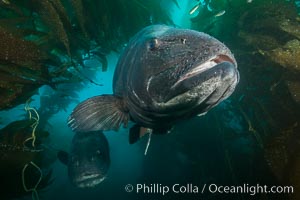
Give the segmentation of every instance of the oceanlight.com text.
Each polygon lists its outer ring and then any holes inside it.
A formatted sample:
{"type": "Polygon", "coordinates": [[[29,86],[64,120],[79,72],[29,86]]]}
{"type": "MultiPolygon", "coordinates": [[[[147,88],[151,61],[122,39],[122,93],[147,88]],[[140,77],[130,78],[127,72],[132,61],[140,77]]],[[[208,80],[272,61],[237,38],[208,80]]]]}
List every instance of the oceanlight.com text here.
{"type": "Polygon", "coordinates": [[[132,192],[138,194],[158,194],[165,195],[169,193],[188,194],[218,193],[219,194],[247,194],[251,195],[262,194],[266,194],[270,193],[273,194],[290,193],[294,193],[294,189],[293,186],[272,186],[256,184],[257,185],[250,185],[246,183],[241,185],[226,185],[210,184],[196,185],[191,183],[183,184],[164,185],[158,183],[148,184],[142,183],[144,184],[134,184],[136,185],[128,184],[125,187],[125,192],[132,192]]]}

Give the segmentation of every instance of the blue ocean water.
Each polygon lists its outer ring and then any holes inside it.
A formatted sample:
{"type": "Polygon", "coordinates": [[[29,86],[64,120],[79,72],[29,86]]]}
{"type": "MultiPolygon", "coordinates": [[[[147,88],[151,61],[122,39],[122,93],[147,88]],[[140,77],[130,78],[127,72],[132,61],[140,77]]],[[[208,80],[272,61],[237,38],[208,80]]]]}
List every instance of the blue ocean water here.
{"type": "MultiPolygon", "coordinates": [[[[177,1],[178,6],[172,1],[165,0],[160,4],[172,22],[171,26],[207,32],[226,44],[232,51],[236,57],[241,76],[239,85],[233,95],[203,116],[195,117],[177,124],[169,134],[152,136],[147,155],[143,155],[148,141],[147,135],[135,144],[128,144],[129,128],[122,128],[118,131],[103,131],[109,143],[111,163],[106,179],[94,188],[77,188],[69,180],[67,167],[56,158],[56,153],[61,150],[69,152],[74,134],[67,124],[68,117],[77,104],[93,96],[112,93],[112,83],[114,72],[119,57],[129,41],[115,45],[113,39],[109,42],[101,41],[114,50],[104,53],[107,60],[107,71],[102,71],[104,64],[93,58],[84,61],[85,67],[80,72],[81,82],[56,84],[44,84],[34,92],[29,105],[40,113],[40,129],[50,132],[43,146],[54,154],[54,161],[42,170],[52,170],[50,181],[45,187],[37,190],[39,199],[128,199],[246,199],[254,197],[258,199],[297,199],[299,184],[299,142],[299,88],[299,70],[296,61],[289,63],[289,52],[291,57],[299,55],[297,43],[299,39],[299,19],[286,11],[291,8],[299,9],[298,1],[211,1],[177,1]],[[258,192],[248,188],[258,186],[293,186],[294,196],[287,193],[258,192]],[[215,185],[222,186],[241,186],[248,191],[238,192],[211,191],[215,185]],[[164,189],[168,189],[167,193],[163,194],[164,189]],[[288,5],[287,9],[280,4],[288,5]]],[[[29,118],[25,101],[5,109],[0,112],[1,129],[15,121],[29,118]]],[[[155,12],[155,7],[149,6],[151,13],[140,21],[147,20],[144,24],[140,22],[132,22],[133,29],[139,30],[147,25],[164,23],[161,16],[155,12]]],[[[116,38],[125,33],[133,37],[129,30],[113,29],[117,22],[104,18],[94,23],[106,20],[114,34],[119,31],[118,36],[111,34],[116,38]]],[[[12,195],[6,199],[38,199],[29,191],[25,192],[21,195],[12,195]]],[[[4,168],[1,173],[5,174],[5,154],[11,150],[4,147],[1,150],[1,164],[4,168]]],[[[128,17],[128,25],[134,18],[117,11],[111,11],[115,15],[122,15],[115,20],[128,17]]],[[[13,177],[10,182],[18,184],[22,177],[13,177]]],[[[14,5],[12,1],[3,1],[1,5],[14,5]]],[[[113,8],[122,10],[124,5],[117,4],[113,8]]],[[[1,22],[0,29],[10,27],[1,22]]],[[[64,44],[57,44],[58,49],[64,49],[64,44]]],[[[3,20],[8,14],[1,10],[3,20]]],[[[84,52],[78,57],[89,57],[84,52]]],[[[62,57],[69,53],[57,53],[62,57]]],[[[17,12],[16,6],[9,9],[17,12]]],[[[18,4],[24,11],[26,6],[18,4]]],[[[0,144],[4,144],[6,140],[2,138],[0,144]]],[[[11,159],[19,160],[23,155],[11,159]]],[[[33,12],[34,17],[42,14],[33,12]]],[[[135,0],[139,5],[143,1],[135,0]]],[[[4,66],[1,58],[0,66],[4,66]]],[[[128,5],[127,9],[133,9],[128,5]]]]}

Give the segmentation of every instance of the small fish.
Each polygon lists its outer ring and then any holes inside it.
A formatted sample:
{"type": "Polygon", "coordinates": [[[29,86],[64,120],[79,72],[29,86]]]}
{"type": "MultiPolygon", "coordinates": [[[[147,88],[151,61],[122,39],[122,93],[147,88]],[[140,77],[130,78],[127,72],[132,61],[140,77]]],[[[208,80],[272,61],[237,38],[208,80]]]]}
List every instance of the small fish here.
{"type": "Polygon", "coordinates": [[[195,5],[190,11],[189,13],[191,16],[194,12],[195,14],[195,11],[199,8],[200,4],[195,5]]]}
{"type": "Polygon", "coordinates": [[[227,11],[223,10],[221,11],[216,14],[215,13],[215,17],[219,17],[225,14],[226,12],[227,11]]]}
{"type": "Polygon", "coordinates": [[[254,1],[252,0],[247,0],[247,3],[252,3],[254,1]]]}
{"type": "Polygon", "coordinates": [[[214,10],[209,6],[211,5],[207,4],[207,10],[211,12],[214,10]]]}
{"type": "Polygon", "coordinates": [[[258,53],[262,54],[260,55],[265,55],[265,51],[264,51],[260,49],[258,49],[258,53]]]}

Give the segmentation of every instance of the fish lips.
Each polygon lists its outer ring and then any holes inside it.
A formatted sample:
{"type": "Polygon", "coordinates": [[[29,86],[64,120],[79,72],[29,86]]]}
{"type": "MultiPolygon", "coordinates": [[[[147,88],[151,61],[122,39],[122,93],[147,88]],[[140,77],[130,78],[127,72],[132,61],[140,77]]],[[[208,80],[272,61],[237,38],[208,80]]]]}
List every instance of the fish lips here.
{"type": "Polygon", "coordinates": [[[98,165],[87,163],[83,166],[68,166],[71,167],[68,171],[71,182],[77,187],[82,188],[87,188],[94,187],[98,185],[105,180],[108,168],[107,166],[103,167],[99,167],[98,165]]]}
{"type": "Polygon", "coordinates": [[[88,188],[97,186],[99,184],[104,181],[106,177],[101,175],[102,174],[96,173],[84,173],[78,177],[73,179],[73,181],[74,185],[80,188],[88,188]]]}
{"type": "Polygon", "coordinates": [[[232,93],[236,85],[239,81],[239,74],[237,68],[236,61],[229,56],[222,54],[212,57],[204,62],[192,68],[182,75],[179,78],[171,87],[167,96],[166,101],[168,101],[175,97],[179,95],[187,92],[200,85],[204,82],[214,77],[219,76],[221,80],[220,87],[226,87],[223,94],[217,94],[222,98],[228,96],[232,93]]]}

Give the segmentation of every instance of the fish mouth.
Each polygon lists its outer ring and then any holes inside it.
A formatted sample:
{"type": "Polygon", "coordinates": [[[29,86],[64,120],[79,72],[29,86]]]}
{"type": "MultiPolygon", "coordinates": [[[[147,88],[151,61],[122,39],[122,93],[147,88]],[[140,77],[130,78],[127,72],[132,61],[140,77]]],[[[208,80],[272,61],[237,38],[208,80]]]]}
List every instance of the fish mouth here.
{"type": "Polygon", "coordinates": [[[80,188],[85,188],[94,187],[101,183],[103,181],[104,181],[106,177],[101,175],[101,174],[96,173],[98,174],[85,174],[81,176],[75,180],[75,185],[79,187],[80,188]]]}
{"type": "Polygon", "coordinates": [[[186,102],[186,104],[182,104],[180,109],[184,110],[187,107],[191,107],[191,105],[199,105],[206,100],[206,104],[213,105],[217,105],[217,103],[226,98],[233,92],[235,87],[239,80],[239,74],[237,70],[237,65],[235,59],[229,55],[220,54],[214,56],[198,65],[190,69],[185,73],[181,75],[177,81],[171,87],[168,94],[165,99],[165,103],[169,105],[170,108],[178,102],[186,102]]]}
{"type": "Polygon", "coordinates": [[[234,66],[236,66],[236,61],[229,56],[224,54],[220,54],[212,57],[206,61],[188,71],[188,72],[182,75],[178,80],[171,88],[172,89],[176,88],[179,84],[187,80],[197,76],[202,73],[211,69],[220,64],[224,62],[227,62],[233,65],[234,66]]]}

